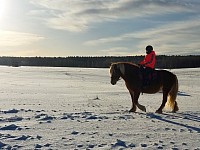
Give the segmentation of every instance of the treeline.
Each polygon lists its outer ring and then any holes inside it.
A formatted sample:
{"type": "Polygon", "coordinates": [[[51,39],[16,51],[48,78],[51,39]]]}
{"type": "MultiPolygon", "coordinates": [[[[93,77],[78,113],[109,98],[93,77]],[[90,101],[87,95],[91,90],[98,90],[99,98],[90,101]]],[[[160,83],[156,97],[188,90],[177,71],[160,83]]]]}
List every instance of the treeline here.
{"type": "MultiPolygon", "coordinates": [[[[73,57],[0,57],[0,65],[12,66],[16,67],[21,66],[38,66],[59,67],[75,67],[96,68],[108,68],[112,62],[132,62],[137,64],[138,63],[143,60],[144,56],[130,56],[116,57],[112,56],[98,57],[84,57],[77,56],[73,57]]],[[[180,68],[189,68],[200,67],[200,55],[180,56],[169,56],[161,55],[156,57],[157,59],[156,64],[156,68],[163,68],[167,69],[180,68]]]]}

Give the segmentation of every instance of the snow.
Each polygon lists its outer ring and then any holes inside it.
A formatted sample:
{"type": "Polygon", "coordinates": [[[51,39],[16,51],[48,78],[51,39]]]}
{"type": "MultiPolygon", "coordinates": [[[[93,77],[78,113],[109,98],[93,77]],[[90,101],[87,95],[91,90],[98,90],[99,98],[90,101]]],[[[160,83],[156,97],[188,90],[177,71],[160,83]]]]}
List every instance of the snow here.
{"type": "Polygon", "coordinates": [[[138,109],[136,113],[129,113],[128,111],[131,107],[131,99],[122,79],[114,86],[110,84],[110,80],[109,69],[79,68],[67,68],[35,67],[10,67],[0,66],[0,149],[95,149],[170,149],[174,150],[191,149],[200,150],[200,86],[200,68],[181,69],[169,70],[178,76],[179,84],[179,92],[177,98],[178,105],[180,110],[176,113],[165,111],[161,114],[154,113],[161,104],[162,98],[162,93],[152,94],[144,94],[140,96],[139,102],[147,108],[146,114],[138,109]]]}

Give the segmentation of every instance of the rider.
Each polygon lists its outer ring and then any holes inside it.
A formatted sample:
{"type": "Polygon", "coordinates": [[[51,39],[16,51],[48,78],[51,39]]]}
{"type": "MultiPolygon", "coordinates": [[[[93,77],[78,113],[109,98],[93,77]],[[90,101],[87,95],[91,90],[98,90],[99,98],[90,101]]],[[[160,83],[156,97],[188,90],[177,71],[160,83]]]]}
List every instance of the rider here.
{"type": "Polygon", "coordinates": [[[149,44],[146,48],[146,54],[147,54],[144,59],[144,60],[139,63],[141,65],[144,67],[152,69],[154,69],[155,64],[156,60],[156,55],[154,50],[153,52],[153,47],[150,45],[149,44]]]}
{"type": "Polygon", "coordinates": [[[149,44],[146,48],[146,54],[147,54],[144,59],[144,60],[139,63],[140,66],[143,73],[143,86],[144,86],[148,85],[149,79],[147,76],[151,73],[153,72],[156,60],[156,56],[155,51],[154,51],[152,46],[150,45],[149,44]]]}

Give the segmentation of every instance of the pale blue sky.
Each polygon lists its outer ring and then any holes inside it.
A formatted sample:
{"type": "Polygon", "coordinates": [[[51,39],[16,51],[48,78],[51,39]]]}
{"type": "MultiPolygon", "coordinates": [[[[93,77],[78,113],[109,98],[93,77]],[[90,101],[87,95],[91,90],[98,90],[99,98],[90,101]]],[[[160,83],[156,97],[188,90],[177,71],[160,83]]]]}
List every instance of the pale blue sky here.
{"type": "Polygon", "coordinates": [[[153,46],[157,54],[162,55],[177,55],[200,54],[200,0],[0,0],[0,56],[88,56],[128,56],[145,54],[145,47],[149,44],[153,46]]]}

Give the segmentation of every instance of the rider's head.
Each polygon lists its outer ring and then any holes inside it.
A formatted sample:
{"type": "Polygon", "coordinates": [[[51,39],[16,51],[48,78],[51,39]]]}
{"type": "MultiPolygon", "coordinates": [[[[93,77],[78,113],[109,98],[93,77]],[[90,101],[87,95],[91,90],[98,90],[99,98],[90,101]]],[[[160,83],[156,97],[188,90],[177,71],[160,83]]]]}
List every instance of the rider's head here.
{"type": "Polygon", "coordinates": [[[148,54],[152,53],[150,52],[153,51],[153,47],[150,45],[149,44],[146,48],[146,53],[148,54]]]}

